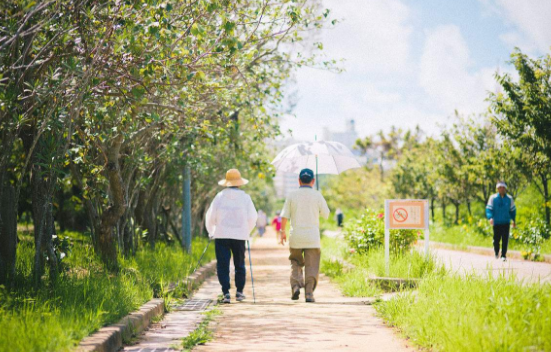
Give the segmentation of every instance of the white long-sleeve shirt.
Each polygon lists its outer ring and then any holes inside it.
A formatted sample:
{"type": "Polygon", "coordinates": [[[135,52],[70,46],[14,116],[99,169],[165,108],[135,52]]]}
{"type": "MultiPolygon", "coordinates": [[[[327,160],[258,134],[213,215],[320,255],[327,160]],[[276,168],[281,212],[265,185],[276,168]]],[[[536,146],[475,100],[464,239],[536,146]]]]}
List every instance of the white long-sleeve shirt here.
{"type": "Polygon", "coordinates": [[[303,248],[320,248],[320,241],[319,218],[321,216],[328,218],[330,211],[324,198],[321,193],[309,187],[302,187],[291,193],[287,198],[280,216],[290,220],[290,235],[289,242],[290,248],[300,249],[303,248]]]}
{"type": "Polygon", "coordinates": [[[216,195],[209,208],[206,215],[206,227],[210,238],[248,240],[251,232],[254,228],[257,220],[257,212],[250,196],[242,190],[234,188],[226,188],[216,195]]]}

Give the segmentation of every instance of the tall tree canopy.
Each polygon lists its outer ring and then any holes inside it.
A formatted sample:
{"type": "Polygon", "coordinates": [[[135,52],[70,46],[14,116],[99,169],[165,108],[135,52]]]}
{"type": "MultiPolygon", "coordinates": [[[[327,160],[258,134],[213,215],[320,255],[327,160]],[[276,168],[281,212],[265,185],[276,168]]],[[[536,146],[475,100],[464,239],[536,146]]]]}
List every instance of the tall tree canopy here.
{"type": "MultiPolygon", "coordinates": [[[[317,61],[316,52],[321,47],[305,39],[328,22],[328,11],[321,8],[318,1],[302,0],[262,1],[258,0],[136,1],[56,0],[39,2],[9,0],[0,3],[0,144],[0,201],[12,205],[0,213],[0,242],[12,243],[15,236],[12,219],[17,219],[18,205],[31,203],[36,248],[35,279],[39,284],[47,258],[52,276],[57,272],[56,250],[52,242],[56,226],[77,203],[81,206],[96,250],[109,268],[117,269],[117,252],[132,253],[143,234],[151,245],[171,226],[176,237],[182,166],[192,166],[195,224],[201,226],[207,197],[213,194],[215,181],[229,165],[242,168],[245,173],[270,174],[263,141],[278,134],[277,117],[283,97],[282,87],[295,68],[306,65],[330,68],[334,62],[317,61]]],[[[1,282],[13,271],[14,250],[0,258],[1,282]]]]}

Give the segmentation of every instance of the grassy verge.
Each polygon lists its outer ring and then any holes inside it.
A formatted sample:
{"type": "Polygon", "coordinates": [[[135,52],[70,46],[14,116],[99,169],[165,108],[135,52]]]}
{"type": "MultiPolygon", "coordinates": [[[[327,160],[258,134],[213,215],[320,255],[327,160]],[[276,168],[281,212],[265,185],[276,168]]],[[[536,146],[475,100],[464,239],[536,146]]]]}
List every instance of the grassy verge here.
{"type": "Polygon", "coordinates": [[[496,351],[551,351],[551,285],[521,284],[514,279],[501,277],[485,279],[474,275],[465,277],[447,275],[443,276],[431,275],[423,280],[416,293],[403,292],[395,299],[377,304],[377,309],[388,322],[397,327],[416,344],[429,350],[457,352],[496,351]]]}
{"type": "Polygon", "coordinates": [[[221,311],[215,308],[204,313],[205,317],[203,321],[199,324],[195,330],[191,332],[188,336],[183,339],[182,344],[184,351],[191,351],[194,347],[198,345],[202,345],[212,340],[212,332],[209,328],[210,322],[217,316],[221,314],[221,311]]]}
{"type": "MultiPolygon", "coordinates": [[[[104,326],[117,321],[153,297],[161,297],[169,283],[186,277],[192,270],[207,241],[196,240],[193,245],[193,252],[191,256],[184,253],[179,247],[160,244],[154,249],[148,247],[138,251],[135,257],[128,259],[121,258],[121,272],[115,276],[106,272],[88,242],[79,239],[74,245],[68,257],[64,261],[66,269],[57,279],[38,290],[32,290],[32,265],[34,249],[31,241],[21,241],[18,248],[16,287],[10,290],[0,287],[0,351],[70,351],[84,337],[104,326]]],[[[213,256],[212,249],[205,257],[203,262],[208,262],[213,256]]]]}
{"type": "MultiPolygon", "coordinates": [[[[364,254],[350,253],[345,240],[326,237],[322,237],[322,260],[321,271],[331,278],[336,282],[343,293],[348,296],[363,297],[372,297],[382,292],[379,288],[367,280],[370,276],[386,276],[385,270],[384,249],[380,248],[372,250],[364,254]],[[351,264],[354,268],[347,268],[346,263],[351,264]]],[[[391,255],[389,269],[390,277],[401,278],[421,278],[429,274],[437,274],[444,275],[445,269],[437,264],[433,257],[426,260],[425,255],[413,250],[400,255],[391,255]]]]}

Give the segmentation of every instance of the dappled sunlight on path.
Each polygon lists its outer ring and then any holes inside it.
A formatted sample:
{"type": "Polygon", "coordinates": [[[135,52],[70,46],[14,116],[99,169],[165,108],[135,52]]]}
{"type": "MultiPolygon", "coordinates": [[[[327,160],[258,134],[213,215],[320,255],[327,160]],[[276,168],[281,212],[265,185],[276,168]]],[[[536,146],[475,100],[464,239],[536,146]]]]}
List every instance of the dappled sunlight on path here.
{"type": "Polygon", "coordinates": [[[316,304],[305,303],[303,290],[299,301],[292,301],[289,281],[290,269],[287,246],[277,245],[274,231],[269,227],[264,237],[255,239],[252,252],[256,297],[254,305],[249,271],[245,291],[247,301],[239,303],[234,301],[235,293],[232,289],[232,304],[221,306],[223,313],[212,326],[215,330],[215,339],[205,345],[196,347],[194,351],[346,351],[411,351],[392,329],[384,325],[381,319],[375,317],[375,309],[368,304],[373,300],[368,298],[345,298],[322,274],[315,294],[316,304]]]}

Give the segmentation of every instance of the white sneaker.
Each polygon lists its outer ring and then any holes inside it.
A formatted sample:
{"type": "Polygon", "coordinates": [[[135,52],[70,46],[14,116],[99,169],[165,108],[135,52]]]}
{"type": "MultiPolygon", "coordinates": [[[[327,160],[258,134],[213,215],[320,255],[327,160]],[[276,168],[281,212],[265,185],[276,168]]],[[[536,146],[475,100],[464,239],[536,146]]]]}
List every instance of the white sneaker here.
{"type": "Polygon", "coordinates": [[[507,260],[506,257],[501,257],[501,261],[504,262],[508,261],[507,260]]]}
{"type": "Polygon", "coordinates": [[[236,300],[240,302],[246,299],[246,296],[241,292],[236,292],[236,300]]]}
{"type": "Polygon", "coordinates": [[[222,303],[228,304],[231,303],[231,297],[229,293],[227,293],[223,295],[222,303]]]}

